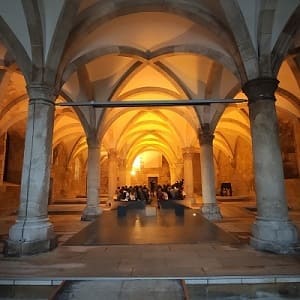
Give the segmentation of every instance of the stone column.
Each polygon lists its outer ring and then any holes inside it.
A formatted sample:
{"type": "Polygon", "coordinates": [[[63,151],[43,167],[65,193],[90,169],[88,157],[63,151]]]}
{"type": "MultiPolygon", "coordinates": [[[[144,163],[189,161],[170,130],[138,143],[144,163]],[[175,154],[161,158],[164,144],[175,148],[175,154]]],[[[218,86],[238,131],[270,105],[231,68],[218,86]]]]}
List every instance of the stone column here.
{"type": "Polygon", "coordinates": [[[99,150],[100,150],[99,145],[99,141],[95,138],[87,138],[88,147],[87,182],[87,204],[83,212],[81,219],[83,221],[89,221],[93,220],[102,213],[101,209],[99,207],[99,200],[100,172],[99,168],[100,163],[99,150]]]}
{"type": "Polygon", "coordinates": [[[10,228],[9,237],[5,246],[5,255],[16,256],[26,255],[49,251],[56,246],[56,238],[53,227],[48,218],[48,202],[52,146],[54,115],[54,97],[53,89],[43,84],[33,84],[27,87],[29,96],[29,107],[26,133],[20,197],[20,204],[16,223],[10,228]]]}
{"type": "Polygon", "coordinates": [[[296,155],[297,165],[298,171],[298,175],[300,178],[300,135],[298,134],[297,134],[300,130],[300,126],[299,119],[297,118],[295,118],[293,122],[294,135],[295,139],[296,155]]]}
{"type": "Polygon", "coordinates": [[[213,156],[213,143],[214,135],[209,132],[201,132],[199,137],[200,139],[200,152],[201,170],[202,192],[202,197],[203,205],[201,209],[203,216],[209,220],[215,221],[217,220],[221,220],[222,218],[219,207],[216,200],[215,182],[215,178],[213,156]]]}
{"type": "Polygon", "coordinates": [[[288,218],[288,211],[285,190],[282,160],[279,142],[278,128],[278,124],[275,106],[275,98],[274,94],[278,84],[278,80],[271,78],[260,78],[249,81],[245,84],[243,89],[249,100],[249,116],[250,120],[254,161],[255,180],[257,207],[257,217],[253,225],[251,243],[255,249],[271,251],[278,253],[286,253],[292,251],[294,246],[297,241],[297,231],[295,227],[288,218]]]}
{"type": "Polygon", "coordinates": [[[112,207],[115,207],[113,198],[115,194],[115,192],[117,188],[117,153],[114,149],[110,149],[108,152],[108,201],[110,202],[112,207]]]}
{"type": "Polygon", "coordinates": [[[7,137],[7,133],[4,133],[0,138],[0,185],[4,184],[3,183],[4,175],[5,166],[6,148],[7,137]]]}
{"type": "Polygon", "coordinates": [[[193,156],[193,152],[191,148],[183,148],[183,158],[184,178],[184,190],[186,194],[185,199],[189,205],[190,205],[194,203],[194,193],[193,174],[193,162],[192,160],[193,156]]]}
{"type": "Polygon", "coordinates": [[[175,165],[175,176],[176,182],[178,179],[178,181],[182,179],[184,177],[183,172],[183,160],[180,160],[176,162],[175,165]]]}
{"type": "Polygon", "coordinates": [[[170,183],[173,184],[175,183],[177,179],[176,172],[176,166],[172,164],[170,167],[170,183]]]}
{"type": "Polygon", "coordinates": [[[119,161],[119,179],[120,177],[119,185],[122,186],[126,185],[126,159],[122,158],[120,158],[119,161]]]}

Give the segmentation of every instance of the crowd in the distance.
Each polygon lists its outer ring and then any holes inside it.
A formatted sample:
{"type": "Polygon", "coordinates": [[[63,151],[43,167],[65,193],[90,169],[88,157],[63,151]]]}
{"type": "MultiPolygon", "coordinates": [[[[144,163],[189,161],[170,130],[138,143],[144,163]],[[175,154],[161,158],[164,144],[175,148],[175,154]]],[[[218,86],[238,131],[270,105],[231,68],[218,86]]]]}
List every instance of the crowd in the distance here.
{"type": "Polygon", "coordinates": [[[183,188],[184,184],[183,178],[181,181],[177,181],[173,184],[157,185],[157,186],[151,182],[150,185],[150,190],[146,185],[126,186],[118,187],[116,190],[114,199],[117,201],[143,201],[148,204],[151,203],[152,198],[156,196],[158,201],[175,200],[183,200],[185,196],[185,193],[183,188]]]}
{"type": "Polygon", "coordinates": [[[119,187],[117,188],[115,198],[116,201],[146,201],[144,202],[149,203],[151,202],[150,197],[150,192],[146,185],[141,186],[143,185],[130,186],[124,185],[126,186],[119,187]]]}
{"type": "Polygon", "coordinates": [[[162,185],[158,185],[157,189],[156,194],[158,201],[173,200],[182,200],[185,198],[184,185],[184,180],[182,179],[181,181],[177,181],[173,184],[171,185],[169,184],[161,186],[162,185]]]}

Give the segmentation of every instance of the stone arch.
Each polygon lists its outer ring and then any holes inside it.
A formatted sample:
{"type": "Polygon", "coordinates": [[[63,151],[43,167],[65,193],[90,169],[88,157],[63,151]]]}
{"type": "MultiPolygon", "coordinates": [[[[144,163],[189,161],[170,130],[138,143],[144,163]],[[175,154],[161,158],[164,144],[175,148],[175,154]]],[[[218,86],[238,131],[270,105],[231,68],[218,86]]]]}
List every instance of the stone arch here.
{"type": "Polygon", "coordinates": [[[286,24],[284,28],[278,38],[272,50],[271,57],[271,62],[272,70],[275,77],[278,73],[281,65],[288,52],[289,51],[292,44],[292,40],[293,38],[300,26],[300,3],[297,8],[296,8],[286,24]]]}

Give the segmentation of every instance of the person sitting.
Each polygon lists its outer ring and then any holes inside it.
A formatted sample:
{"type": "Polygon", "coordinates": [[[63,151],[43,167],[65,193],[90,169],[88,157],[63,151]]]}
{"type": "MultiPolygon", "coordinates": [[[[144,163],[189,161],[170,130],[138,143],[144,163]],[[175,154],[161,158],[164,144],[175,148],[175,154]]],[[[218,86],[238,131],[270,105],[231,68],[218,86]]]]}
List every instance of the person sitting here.
{"type": "Polygon", "coordinates": [[[158,186],[156,194],[157,196],[158,208],[162,207],[161,206],[162,201],[164,201],[164,197],[163,192],[161,186],[158,186]]]}
{"type": "Polygon", "coordinates": [[[135,201],[136,199],[135,191],[133,190],[131,190],[129,194],[129,200],[131,201],[135,201]]]}
{"type": "Polygon", "coordinates": [[[113,196],[114,201],[120,201],[121,199],[122,193],[121,192],[121,188],[120,187],[116,187],[118,188],[116,189],[114,197],[113,196]]]}
{"type": "Polygon", "coordinates": [[[149,198],[149,190],[146,186],[145,184],[142,189],[142,192],[146,202],[148,205],[150,203],[149,198]]]}

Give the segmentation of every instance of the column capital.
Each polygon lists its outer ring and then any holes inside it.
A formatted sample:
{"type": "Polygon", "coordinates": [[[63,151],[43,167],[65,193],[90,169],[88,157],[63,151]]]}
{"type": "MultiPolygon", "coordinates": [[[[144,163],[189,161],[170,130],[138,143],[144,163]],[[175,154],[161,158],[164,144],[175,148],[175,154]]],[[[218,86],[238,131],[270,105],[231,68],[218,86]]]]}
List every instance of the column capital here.
{"type": "Polygon", "coordinates": [[[185,160],[186,159],[192,159],[192,156],[194,152],[195,152],[193,147],[184,147],[186,148],[182,148],[183,159],[185,160]]]}
{"type": "Polygon", "coordinates": [[[87,139],[88,148],[100,148],[99,141],[99,139],[97,138],[91,137],[87,137],[86,141],[87,139]]]}
{"type": "Polygon", "coordinates": [[[192,157],[193,153],[189,152],[183,152],[183,156],[184,160],[188,159],[192,159],[192,157]]]}
{"type": "Polygon", "coordinates": [[[111,159],[116,159],[117,157],[117,152],[114,148],[110,148],[112,149],[109,149],[107,153],[108,153],[108,158],[111,159]]]}
{"type": "Polygon", "coordinates": [[[178,159],[175,163],[175,166],[176,168],[184,166],[183,165],[183,160],[182,159],[178,159]]]}
{"type": "Polygon", "coordinates": [[[279,81],[276,78],[263,77],[259,78],[253,79],[245,83],[242,89],[248,98],[249,102],[254,102],[258,100],[271,100],[275,101],[275,92],[278,86],[279,81]]]}
{"type": "Polygon", "coordinates": [[[54,102],[57,96],[55,90],[55,88],[44,83],[32,83],[26,86],[27,90],[30,100],[30,102],[35,101],[35,102],[38,101],[46,102],[52,104],[54,104],[54,102]]]}
{"type": "Polygon", "coordinates": [[[127,162],[126,158],[120,157],[118,159],[119,166],[124,167],[126,167],[126,162],[127,162]]]}
{"type": "Polygon", "coordinates": [[[212,145],[214,137],[214,134],[206,132],[199,132],[199,135],[200,145],[209,144],[207,145],[212,145]]]}
{"type": "Polygon", "coordinates": [[[97,131],[95,130],[96,129],[90,128],[87,134],[86,139],[87,143],[89,148],[99,148],[100,146],[100,141],[98,136],[97,135],[97,131]]]}
{"type": "Polygon", "coordinates": [[[186,147],[182,148],[182,152],[185,153],[193,153],[197,152],[197,150],[196,152],[197,148],[190,146],[192,147],[186,147]]]}

